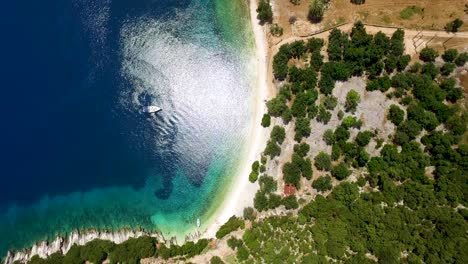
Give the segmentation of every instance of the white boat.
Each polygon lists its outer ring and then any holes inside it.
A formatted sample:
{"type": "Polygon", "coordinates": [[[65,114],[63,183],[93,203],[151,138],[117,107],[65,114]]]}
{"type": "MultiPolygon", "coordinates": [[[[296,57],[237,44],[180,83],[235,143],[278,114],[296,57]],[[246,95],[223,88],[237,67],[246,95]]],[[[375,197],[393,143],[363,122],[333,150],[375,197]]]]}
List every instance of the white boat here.
{"type": "Polygon", "coordinates": [[[152,106],[147,106],[143,108],[143,112],[148,113],[156,113],[162,110],[162,109],[156,106],[154,106],[150,105],[152,106]]]}
{"type": "Polygon", "coordinates": [[[198,219],[197,217],[197,228],[199,228],[201,224],[200,221],[199,217],[198,219]]]}

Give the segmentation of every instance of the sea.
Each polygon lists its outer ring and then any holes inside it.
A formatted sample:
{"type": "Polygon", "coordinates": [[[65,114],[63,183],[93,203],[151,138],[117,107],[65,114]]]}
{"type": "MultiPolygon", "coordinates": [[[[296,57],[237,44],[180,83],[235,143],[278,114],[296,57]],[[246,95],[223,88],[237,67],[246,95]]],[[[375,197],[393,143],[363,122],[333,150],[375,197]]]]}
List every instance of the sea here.
{"type": "Polygon", "coordinates": [[[247,152],[252,126],[255,71],[254,45],[247,0],[55,0],[41,1],[27,0],[23,1],[3,1],[0,10],[1,41],[0,74],[1,91],[0,98],[0,255],[5,256],[7,251],[25,248],[40,240],[53,240],[57,235],[64,236],[75,230],[85,231],[90,229],[117,230],[124,228],[158,230],[164,235],[182,237],[196,228],[196,221],[200,218],[203,229],[220,207],[247,152]],[[153,116],[141,110],[148,105],[157,105],[163,110],[153,116]]]}

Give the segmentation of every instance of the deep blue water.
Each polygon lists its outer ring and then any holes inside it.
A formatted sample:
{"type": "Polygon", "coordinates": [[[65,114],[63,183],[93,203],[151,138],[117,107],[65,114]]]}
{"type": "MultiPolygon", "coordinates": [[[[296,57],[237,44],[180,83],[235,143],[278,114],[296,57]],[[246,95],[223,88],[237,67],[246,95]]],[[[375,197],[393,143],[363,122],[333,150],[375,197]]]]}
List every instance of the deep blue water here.
{"type": "Polygon", "coordinates": [[[221,181],[227,177],[238,158],[230,158],[230,153],[240,153],[243,137],[248,129],[248,98],[250,94],[248,77],[244,76],[245,58],[237,56],[236,49],[245,44],[226,43],[224,26],[217,20],[215,11],[223,1],[207,0],[52,0],[48,1],[5,1],[0,9],[1,40],[0,79],[1,86],[0,107],[0,173],[2,190],[0,194],[0,255],[8,248],[23,247],[38,239],[52,238],[55,234],[93,227],[112,228],[135,226],[162,228],[171,221],[186,223],[190,215],[203,213],[202,205],[215,195],[221,181]],[[140,112],[141,106],[155,102],[165,110],[153,118],[140,112]],[[181,219],[173,218],[181,213],[181,219]]]}

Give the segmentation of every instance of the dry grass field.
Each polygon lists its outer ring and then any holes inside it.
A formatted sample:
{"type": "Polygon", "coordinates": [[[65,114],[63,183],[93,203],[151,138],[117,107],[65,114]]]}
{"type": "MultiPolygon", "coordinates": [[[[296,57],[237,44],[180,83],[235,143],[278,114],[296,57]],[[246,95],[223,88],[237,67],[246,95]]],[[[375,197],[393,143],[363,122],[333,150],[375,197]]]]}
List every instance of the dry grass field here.
{"type": "MultiPolygon", "coordinates": [[[[365,4],[359,5],[354,5],[348,0],[330,0],[329,7],[325,12],[321,27],[324,28],[338,24],[360,20],[367,23],[400,27],[418,30],[443,30],[445,25],[457,17],[465,22],[459,31],[468,31],[468,0],[366,0],[365,4]],[[415,12],[409,12],[403,13],[403,17],[411,16],[407,19],[401,18],[401,13],[405,8],[415,6],[415,12]]],[[[289,25],[289,19],[293,17],[297,18],[299,23],[307,21],[307,16],[309,4],[309,0],[300,0],[300,5],[294,5],[288,0],[272,0],[273,6],[275,13],[275,22],[285,29],[286,34],[291,33],[291,28],[289,25]]]]}
{"type": "Polygon", "coordinates": [[[443,30],[445,25],[456,18],[464,20],[465,22],[460,31],[468,31],[468,26],[467,15],[465,11],[468,1],[464,0],[366,0],[365,4],[361,5],[354,5],[348,0],[331,0],[329,9],[325,12],[324,23],[331,25],[342,21],[351,22],[357,20],[361,20],[367,23],[382,24],[414,29],[435,30],[443,30]],[[415,6],[418,11],[413,13],[408,19],[401,18],[401,13],[406,7],[415,6]]]}

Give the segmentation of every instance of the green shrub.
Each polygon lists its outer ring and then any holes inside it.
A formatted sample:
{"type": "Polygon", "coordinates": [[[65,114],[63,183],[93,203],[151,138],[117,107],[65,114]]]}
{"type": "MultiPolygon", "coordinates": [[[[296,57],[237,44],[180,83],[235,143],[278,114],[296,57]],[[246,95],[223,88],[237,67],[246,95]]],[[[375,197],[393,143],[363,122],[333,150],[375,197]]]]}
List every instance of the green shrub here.
{"type": "Polygon", "coordinates": [[[264,155],[269,156],[271,157],[269,158],[273,158],[280,155],[281,151],[281,147],[278,146],[277,143],[271,140],[270,139],[267,143],[267,145],[264,151],[264,155]]]}
{"type": "Polygon", "coordinates": [[[332,129],[328,129],[324,132],[323,137],[323,139],[326,143],[328,145],[333,145],[335,141],[335,135],[332,129]]]}
{"type": "Polygon", "coordinates": [[[348,130],[343,126],[339,126],[335,131],[334,134],[336,143],[337,142],[344,142],[348,140],[350,136],[350,134],[348,130]]]}
{"type": "Polygon", "coordinates": [[[442,57],[445,62],[452,62],[457,58],[458,54],[458,50],[453,48],[449,49],[447,49],[442,56],[442,57]]]}
{"type": "Polygon", "coordinates": [[[308,19],[313,22],[316,23],[320,22],[322,20],[325,9],[325,7],[324,0],[310,0],[309,11],[308,15],[308,19]]]}
{"type": "Polygon", "coordinates": [[[349,169],[347,164],[342,162],[342,163],[339,164],[333,167],[331,171],[332,176],[339,180],[343,180],[347,178],[350,174],[351,176],[351,172],[349,169]]]}
{"type": "Polygon", "coordinates": [[[416,6],[412,5],[414,6],[408,6],[401,11],[400,14],[400,18],[403,19],[407,19],[411,18],[414,14],[422,14],[424,10],[423,8],[416,6]]]}
{"type": "Polygon", "coordinates": [[[357,135],[355,140],[358,145],[362,147],[364,147],[369,144],[370,141],[373,136],[373,133],[370,131],[360,131],[357,135]]]}
{"type": "Polygon", "coordinates": [[[283,34],[283,28],[279,26],[279,25],[275,23],[276,24],[271,25],[270,30],[270,32],[273,36],[278,37],[282,36],[283,34]]]}
{"type": "Polygon", "coordinates": [[[309,151],[311,146],[306,143],[301,143],[299,144],[295,144],[294,147],[294,153],[298,154],[301,157],[305,157],[309,151]]]}
{"type": "Polygon", "coordinates": [[[282,199],[281,203],[284,205],[287,210],[293,209],[297,209],[299,206],[297,199],[295,195],[290,195],[282,199]]]}
{"type": "Polygon", "coordinates": [[[387,117],[391,122],[397,126],[402,122],[403,122],[405,113],[403,113],[405,112],[396,105],[392,104],[389,109],[387,116],[387,117]]]}
{"type": "Polygon", "coordinates": [[[347,93],[345,105],[345,109],[347,112],[351,112],[353,113],[355,112],[360,101],[360,96],[355,90],[351,90],[347,93]]]}
{"type": "Polygon", "coordinates": [[[422,49],[419,56],[419,59],[425,62],[434,62],[435,60],[439,55],[437,51],[431,48],[427,47],[426,47],[422,49]]]}
{"type": "Polygon", "coordinates": [[[249,175],[249,181],[252,183],[256,182],[258,178],[259,174],[258,172],[254,171],[252,171],[249,175]]]}
{"type": "Polygon", "coordinates": [[[270,23],[272,22],[273,18],[273,14],[272,9],[269,3],[269,1],[264,0],[260,0],[257,10],[257,18],[259,19],[261,24],[270,23]]]}
{"type": "Polygon", "coordinates": [[[332,113],[328,111],[324,108],[326,107],[321,106],[319,109],[319,110],[316,120],[324,124],[326,124],[330,121],[332,113]]]}
{"type": "Polygon", "coordinates": [[[269,127],[271,123],[271,119],[270,115],[266,114],[264,114],[262,118],[261,125],[264,127],[269,127]]]}
{"type": "Polygon", "coordinates": [[[213,256],[210,261],[210,264],[224,264],[224,263],[220,257],[218,256],[213,256]]]}
{"type": "Polygon", "coordinates": [[[331,176],[327,175],[325,176],[320,177],[312,182],[312,187],[316,189],[316,190],[320,192],[324,192],[332,189],[332,180],[331,176]]]}
{"type": "Polygon", "coordinates": [[[91,261],[89,262],[96,263],[101,263],[106,259],[108,255],[111,251],[115,244],[113,242],[109,241],[101,240],[97,239],[92,241],[81,247],[80,253],[81,257],[81,259],[91,261]]]}
{"type": "Polygon", "coordinates": [[[325,97],[325,99],[323,103],[326,109],[331,110],[333,110],[336,106],[338,102],[337,98],[332,95],[328,95],[330,96],[325,97]]]}
{"type": "Polygon", "coordinates": [[[457,19],[454,20],[446,24],[445,29],[448,32],[457,32],[459,28],[463,25],[463,21],[457,18],[457,19]]]}
{"type": "Polygon", "coordinates": [[[240,239],[238,239],[234,237],[230,237],[227,241],[227,245],[232,249],[234,250],[239,247],[243,245],[243,241],[240,239]]]}
{"type": "Polygon", "coordinates": [[[440,69],[441,74],[445,76],[448,76],[449,75],[455,70],[456,66],[454,63],[445,63],[440,69]]]}
{"type": "Polygon", "coordinates": [[[314,164],[317,169],[321,170],[330,171],[331,169],[331,159],[329,155],[322,151],[315,157],[314,162],[315,160],[314,164]]]}
{"type": "Polygon", "coordinates": [[[299,118],[296,120],[295,133],[295,140],[299,142],[303,137],[307,137],[310,135],[311,131],[310,124],[310,120],[306,118],[299,118]]]}
{"type": "Polygon", "coordinates": [[[222,225],[215,235],[217,239],[221,239],[227,235],[228,234],[240,228],[243,229],[245,226],[245,224],[243,220],[236,217],[237,216],[232,216],[226,223],[222,225]]]}
{"type": "Polygon", "coordinates": [[[110,263],[139,263],[139,259],[150,257],[154,255],[156,251],[156,239],[151,237],[141,237],[139,238],[131,238],[124,242],[120,244],[116,244],[114,248],[109,254],[110,263]]]}
{"type": "Polygon", "coordinates": [[[249,207],[245,207],[243,211],[243,215],[244,219],[252,221],[254,221],[256,217],[256,213],[254,209],[255,208],[249,207]]]}
{"type": "Polygon", "coordinates": [[[468,53],[466,52],[462,52],[464,53],[459,54],[457,58],[455,59],[454,63],[458,66],[460,67],[465,65],[465,64],[468,60],[468,53]]]}

